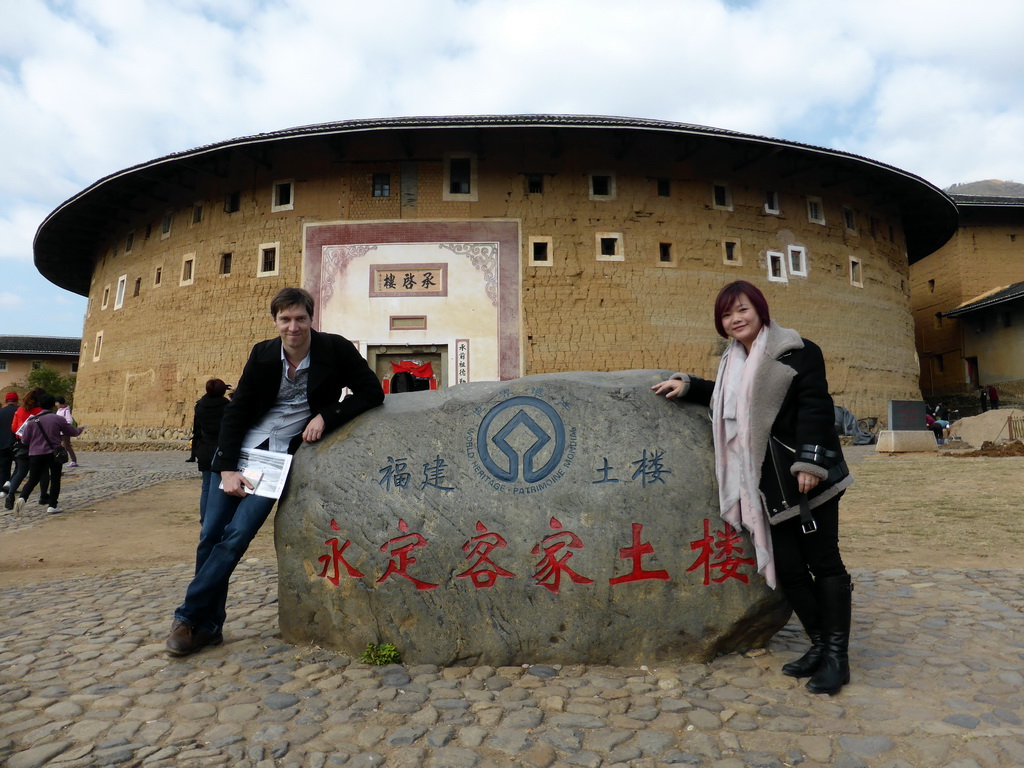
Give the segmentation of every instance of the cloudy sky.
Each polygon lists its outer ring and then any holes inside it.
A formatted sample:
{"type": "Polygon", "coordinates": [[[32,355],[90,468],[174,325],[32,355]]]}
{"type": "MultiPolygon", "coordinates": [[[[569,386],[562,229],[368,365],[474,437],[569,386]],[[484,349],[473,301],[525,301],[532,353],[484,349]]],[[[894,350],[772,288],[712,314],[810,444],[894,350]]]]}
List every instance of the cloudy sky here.
{"type": "Polygon", "coordinates": [[[32,242],[37,226],[56,206],[103,176],[137,163],[219,140],[301,125],[357,118],[417,115],[515,113],[599,114],[663,119],[730,129],[843,150],[892,164],[938,185],[992,178],[1024,182],[1024,44],[1024,1],[998,0],[972,4],[954,0],[389,0],[0,0],[0,334],[81,336],[85,299],[46,282],[33,267],[32,242]]]}

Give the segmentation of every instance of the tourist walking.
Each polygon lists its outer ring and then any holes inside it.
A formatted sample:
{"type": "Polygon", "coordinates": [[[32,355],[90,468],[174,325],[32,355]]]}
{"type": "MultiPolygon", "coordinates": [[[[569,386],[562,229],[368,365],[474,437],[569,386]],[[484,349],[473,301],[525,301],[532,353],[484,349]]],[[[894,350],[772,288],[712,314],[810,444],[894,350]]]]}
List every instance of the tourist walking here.
{"type": "Polygon", "coordinates": [[[86,427],[76,428],[67,423],[65,419],[53,412],[55,405],[55,398],[49,394],[45,394],[40,397],[41,412],[37,415],[31,416],[25,423],[22,438],[28,449],[29,472],[28,477],[15,504],[15,511],[17,515],[21,514],[29,496],[45,471],[49,476],[48,513],[55,515],[64,511],[59,505],[63,464],[55,454],[62,444],[62,439],[65,435],[76,436],[81,434],[86,427]]]}
{"type": "Polygon", "coordinates": [[[200,525],[205,518],[207,499],[213,475],[211,465],[216,448],[224,411],[229,402],[225,394],[230,387],[222,379],[212,378],[206,382],[205,393],[196,403],[194,410],[194,421],[192,445],[192,451],[202,476],[202,482],[200,502],[200,525]]]}

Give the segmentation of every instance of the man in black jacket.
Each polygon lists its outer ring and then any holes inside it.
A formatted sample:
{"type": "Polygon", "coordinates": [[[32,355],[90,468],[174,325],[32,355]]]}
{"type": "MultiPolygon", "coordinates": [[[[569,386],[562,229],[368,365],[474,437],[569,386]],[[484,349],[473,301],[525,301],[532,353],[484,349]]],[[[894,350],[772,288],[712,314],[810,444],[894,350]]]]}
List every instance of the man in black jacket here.
{"type": "Polygon", "coordinates": [[[0,490],[0,498],[4,498],[10,491],[11,470],[14,459],[14,448],[15,438],[12,428],[13,416],[18,407],[19,397],[16,392],[8,392],[5,396],[5,405],[0,411],[0,490]]]}
{"type": "Polygon", "coordinates": [[[381,404],[384,397],[380,383],[352,343],[339,335],[320,333],[312,329],[314,303],[311,295],[300,288],[282,289],[271,302],[271,312],[279,337],[254,345],[230,403],[225,409],[212,470],[220,475],[220,488],[211,483],[196,559],[196,571],[182,604],[176,611],[166,646],[170,655],[183,656],[222,642],[229,577],[272,509],[275,500],[248,493],[254,486],[237,470],[241,450],[254,448],[293,453],[302,442],[318,442],[324,435],[367,410],[381,404]],[[344,388],[350,389],[353,394],[340,401],[344,388]]]}

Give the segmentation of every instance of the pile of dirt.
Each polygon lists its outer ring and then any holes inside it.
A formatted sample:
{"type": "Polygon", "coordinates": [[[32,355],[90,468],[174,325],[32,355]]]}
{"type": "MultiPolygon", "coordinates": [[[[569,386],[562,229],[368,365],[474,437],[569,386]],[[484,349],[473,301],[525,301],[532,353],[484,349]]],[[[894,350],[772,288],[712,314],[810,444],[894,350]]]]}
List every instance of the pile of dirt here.
{"type": "Polygon", "coordinates": [[[950,427],[950,438],[959,439],[962,447],[977,447],[986,442],[995,443],[1009,438],[1008,421],[1009,417],[1024,418],[1024,410],[1014,409],[997,409],[955,421],[950,427]]]}
{"type": "Polygon", "coordinates": [[[983,442],[980,449],[969,451],[959,451],[945,455],[961,457],[1024,457],[1024,442],[1017,440],[998,444],[988,441],[983,442]]]}

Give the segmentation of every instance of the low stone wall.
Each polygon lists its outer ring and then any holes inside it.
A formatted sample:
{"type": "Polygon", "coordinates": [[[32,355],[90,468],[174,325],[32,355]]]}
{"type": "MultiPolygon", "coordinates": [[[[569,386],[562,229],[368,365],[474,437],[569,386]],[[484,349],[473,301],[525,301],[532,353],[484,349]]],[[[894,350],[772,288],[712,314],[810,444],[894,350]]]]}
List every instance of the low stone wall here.
{"type": "Polygon", "coordinates": [[[321,443],[300,448],[276,518],[281,629],[286,641],[334,647],[356,655],[369,643],[394,643],[408,662],[442,664],[592,663],[633,664],[662,660],[707,661],[720,653],[760,646],[788,620],[789,608],[756,572],[752,543],[719,519],[708,409],[664,400],[649,391],[668,371],[537,375],[513,381],[469,384],[438,391],[394,395],[321,443]]]}

